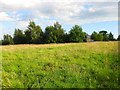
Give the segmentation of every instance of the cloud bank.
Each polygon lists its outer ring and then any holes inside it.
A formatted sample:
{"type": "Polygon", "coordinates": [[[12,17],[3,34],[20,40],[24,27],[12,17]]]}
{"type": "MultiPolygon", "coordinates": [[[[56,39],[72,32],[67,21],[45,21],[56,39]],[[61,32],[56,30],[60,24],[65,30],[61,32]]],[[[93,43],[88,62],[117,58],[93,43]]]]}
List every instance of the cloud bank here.
{"type": "Polygon", "coordinates": [[[100,21],[108,21],[117,20],[117,14],[118,9],[117,2],[119,0],[107,0],[103,2],[100,0],[96,1],[98,2],[92,2],[95,0],[90,0],[88,3],[87,0],[78,1],[74,0],[70,0],[68,3],[68,0],[64,0],[59,1],[55,0],[50,0],[49,2],[46,0],[45,1],[37,0],[1,0],[0,3],[1,8],[0,11],[0,21],[26,21],[30,19],[35,20],[43,19],[52,20],[56,20],[56,19],[60,20],[64,22],[71,23],[86,23],[100,21]]]}
{"type": "MultiPolygon", "coordinates": [[[[18,26],[24,28],[27,24],[29,20],[33,20],[39,24],[43,26],[50,25],[54,23],[55,21],[59,21],[62,24],[68,24],[72,25],[77,24],[82,24],[99,22],[108,21],[117,21],[118,19],[118,0],[96,0],[98,1],[93,0],[89,0],[89,3],[88,0],[50,0],[29,0],[0,0],[0,23],[6,22],[10,22],[15,23],[16,27],[18,26]]],[[[5,26],[4,24],[3,27],[5,26]]]]}

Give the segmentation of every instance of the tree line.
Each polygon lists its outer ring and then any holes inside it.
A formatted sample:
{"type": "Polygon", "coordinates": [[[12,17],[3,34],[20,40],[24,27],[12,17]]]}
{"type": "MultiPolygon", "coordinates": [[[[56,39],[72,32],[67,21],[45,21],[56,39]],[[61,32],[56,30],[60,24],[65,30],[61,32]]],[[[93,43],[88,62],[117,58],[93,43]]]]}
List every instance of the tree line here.
{"type": "MultiPolygon", "coordinates": [[[[35,22],[34,21],[30,21],[28,26],[27,27],[24,31],[20,29],[15,29],[13,37],[11,35],[7,34],[3,36],[3,40],[0,41],[0,44],[4,45],[17,44],[38,44],[55,43],[61,43],[78,42],[87,42],[88,38],[91,41],[114,41],[116,40],[111,32],[110,31],[109,35],[107,31],[101,31],[98,33],[94,31],[90,36],[85,32],[84,33],[82,27],[78,26],[80,25],[74,25],[68,33],[65,33],[65,31],[62,27],[58,22],[55,22],[53,26],[48,26],[46,27],[44,33],[42,30],[40,26],[35,24],[35,22]]],[[[118,40],[120,41],[120,34],[117,39],[118,40]]]]}

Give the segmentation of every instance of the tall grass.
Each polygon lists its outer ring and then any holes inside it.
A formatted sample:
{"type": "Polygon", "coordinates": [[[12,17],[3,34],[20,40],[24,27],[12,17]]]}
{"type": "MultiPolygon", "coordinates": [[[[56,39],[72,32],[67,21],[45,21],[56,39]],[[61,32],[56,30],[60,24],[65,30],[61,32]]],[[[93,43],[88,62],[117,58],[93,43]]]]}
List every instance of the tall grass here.
{"type": "Polygon", "coordinates": [[[102,87],[111,88],[118,88],[118,70],[118,42],[93,42],[91,43],[77,43],[71,44],[73,43],[65,44],[60,44],[30,45],[18,45],[2,46],[2,87],[7,88],[5,87],[14,88],[12,87],[19,88],[104,88],[102,87]]]}

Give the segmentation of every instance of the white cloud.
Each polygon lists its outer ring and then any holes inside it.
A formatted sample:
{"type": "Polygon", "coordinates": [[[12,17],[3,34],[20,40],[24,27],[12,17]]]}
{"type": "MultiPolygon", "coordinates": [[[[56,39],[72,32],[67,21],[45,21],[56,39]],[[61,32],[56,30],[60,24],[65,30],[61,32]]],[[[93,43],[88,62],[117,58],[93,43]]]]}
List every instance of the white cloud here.
{"type": "Polygon", "coordinates": [[[0,23],[2,24],[1,28],[0,29],[7,33],[7,31],[5,31],[7,27],[7,25],[3,25],[3,21],[7,22],[10,21],[9,23],[12,23],[11,29],[9,29],[9,32],[14,32],[14,27],[15,28],[19,28],[24,30],[28,24],[29,20],[34,20],[38,24],[44,28],[45,27],[48,25],[53,25],[54,22],[57,21],[64,25],[65,24],[73,25],[76,24],[81,24],[97,22],[109,21],[113,21],[118,20],[118,1],[120,0],[88,0],[90,1],[86,0],[0,0],[0,23]],[[11,31],[12,29],[13,31],[11,31]]]}
{"type": "Polygon", "coordinates": [[[29,9],[39,7],[44,3],[47,3],[52,2],[50,3],[58,2],[58,3],[62,2],[63,6],[65,2],[66,3],[70,4],[68,3],[79,2],[85,3],[88,2],[117,2],[120,0],[96,0],[98,1],[92,0],[87,1],[89,0],[0,0],[0,3],[1,9],[6,10],[7,9],[11,10],[9,9],[14,10],[25,9],[29,9]]]}
{"type": "Polygon", "coordinates": [[[94,13],[96,10],[93,8],[89,8],[89,12],[94,13]]]}
{"type": "Polygon", "coordinates": [[[9,16],[6,12],[0,12],[0,21],[11,21],[14,20],[10,17],[9,16]]]}
{"type": "Polygon", "coordinates": [[[27,8],[31,8],[35,6],[38,2],[40,0],[11,0],[13,1],[9,0],[1,0],[0,2],[2,5],[9,6],[9,7],[14,8],[15,6],[15,9],[27,8]]]}
{"type": "Polygon", "coordinates": [[[20,26],[20,29],[25,29],[29,22],[30,21],[21,21],[17,22],[16,20],[15,24],[16,22],[16,28],[19,28],[20,26]]]}
{"type": "Polygon", "coordinates": [[[0,11],[4,12],[4,14],[1,18],[4,20],[8,20],[13,19],[17,21],[28,21],[29,19],[33,20],[50,19],[53,21],[57,20],[56,19],[66,23],[79,24],[94,22],[107,21],[117,20],[117,4],[118,0],[96,0],[98,1],[93,0],[89,0],[89,3],[88,0],[59,0],[61,1],[55,0],[35,0],[1,0],[0,3],[1,7],[0,11]],[[10,13],[9,15],[6,13],[10,13]],[[88,5],[88,7],[85,6],[88,5]],[[5,18],[7,19],[4,19],[5,18]]]}

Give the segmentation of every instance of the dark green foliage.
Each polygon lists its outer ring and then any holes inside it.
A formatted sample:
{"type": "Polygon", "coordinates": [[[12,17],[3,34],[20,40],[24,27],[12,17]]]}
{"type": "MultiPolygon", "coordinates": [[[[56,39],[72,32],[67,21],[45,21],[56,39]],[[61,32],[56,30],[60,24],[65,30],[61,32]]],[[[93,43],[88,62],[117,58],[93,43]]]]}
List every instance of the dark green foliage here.
{"type": "Polygon", "coordinates": [[[11,36],[11,35],[10,35],[7,34],[3,36],[2,45],[6,45],[13,44],[13,40],[11,36]]]}
{"type": "Polygon", "coordinates": [[[103,35],[107,34],[107,31],[101,31],[98,33],[102,33],[103,35]]]}
{"type": "Polygon", "coordinates": [[[120,34],[117,39],[119,42],[120,40],[120,34]]]}
{"type": "MultiPolygon", "coordinates": [[[[9,44],[31,44],[52,43],[63,43],[76,42],[80,42],[97,41],[115,41],[113,34],[110,31],[109,35],[107,31],[101,31],[98,33],[94,31],[91,35],[91,36],[89,35],[85,32],[83,32],[82,27],[81,27],[78,25],[73,26],[71,30],[70,29],[69,33],[65,33],[64,29],[61,27],[63,26],[58,23],[59,22],[54,23],[54,25],[52,26],[48,26],[45,28],[45,32],[43,32],[40,26],[35,24],[35,22],[34,21],[30,21],[28,26],[23,33],[23,30],[17,29],[16,28],[14,33],[13,40],[11,36],[7,34],[8,35],[4,35],[4,39],[0,41],[0,44],[8,45],[9,44]]],[[[118,38],[117,40],[120,40],[120,34],[118,38]]]]}
{"type": "Polygon", "coordinates": [[[60,43],[64,42],[63,39],[64,35],[64,31],[61,25],[60,25],[57,21],[54,25],[55,34],[57,41],[56,43],[60,43]]]}
{"type": "Polygon", "coordinates": [[[30,22],[27,28],[29,28],[25,30],[25,34],[27,39],[27,43],[33,43],[38,44],[36,43],[41,43],[43,33],[41,27],[40,26],[35,24],[35,22],[31,21],[30,22]]]}
{"type": "Polygon", "coordinates": [[[114,37],[112,33],[110,31],[109,36],[109,40],[112,41],[114,40],[114,37]]]}
{"type": "Polygon", "coordinates": [[[99,33],[97,36],[97,41],[103,41],[103,35],[99,33]]]}
{"type": "Polygon", "coordinates": [[[99,33],[98,33],[94,31],[91,36],[91,40],[92,39],[95,41],[102,41],[103,39],[103,34],[99,33]]]}
{"type": "Polygon", "coordinates": [[[107,34],[103,35],[103,41],[108,41],[109,39],[107,34]]]}
{"type": "Polygon", "coordinates": [[[101,31],[98,33],[94,31],[91,36],[91,40],[92,39],[95,41],[114,41],[115,40],[113,34],[111,32],[108,34],[107,35],[107,31],[101,31]]]}
{"type": "Polygon", "coordinates": [[[83,41],[85,38],[86,33],[82,31],[82,28],[80,26],[76,25],[74,26],[72,26],[74,27],[70,30],[69,35],[70,42],[83,42],[83,41]]]}
{"type": "Polygon", "coordinates": [[[94,31],[91,36],[91,40],[92,38],[94,41],[98,41],[96,39],[98,33],[94,31]]]}
{"type": "Polygon", "coordinates": [[[15,44],[23,44],[27,43],[26,40],[26,39],[25,35],[24,35],[22,30],[18,29],[15,29],[14,36],[13,40],[15,44]]]}
{"type": "Polygon", "coordinates": [[[70,42],[69,38],[70,38],[69,34],[65,33],[63,37],[64,42],[66,43],[70,42]]]}
{"type": "Polygon", "coordinates": [[[28,44],[32,43],[31,40],[32,42],[31,31],[27,29],[26,28],[25,33],[26,39],[28,44]]]}
{"type": "Polygon", "coordinates": [[[47,43],[61,43],[65,41],[63,39],[64,35],[64,30],[63,30],[61,25],[57,22],[53,25],[55,26],[47,26],[45,29],[44,38],[44,42],[47,43]]]}
{"type": "Polygon", "coordinates": [[[101,31],[98,33],[103,35],[103,41],[108,41],[109,39],[107,32],[108,31],[101,31]]]}
{"type": "Polygon", "coordinates": [[[56,34],[55,36],[55,31],[53,26],[47,26],[45,29],[44,38],[44,42],[47,43],[56,43],[57,41],[56,34]]]}
{"type": "Polygon", "coordinates": [[[2,45],[2,40],[0,40],[0,45],[2,45]]]}

